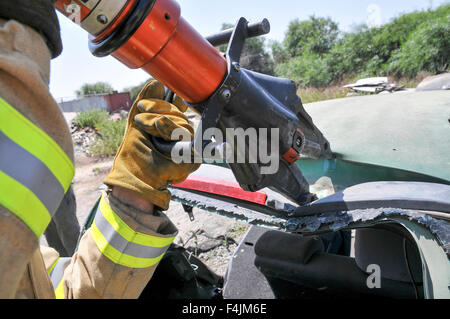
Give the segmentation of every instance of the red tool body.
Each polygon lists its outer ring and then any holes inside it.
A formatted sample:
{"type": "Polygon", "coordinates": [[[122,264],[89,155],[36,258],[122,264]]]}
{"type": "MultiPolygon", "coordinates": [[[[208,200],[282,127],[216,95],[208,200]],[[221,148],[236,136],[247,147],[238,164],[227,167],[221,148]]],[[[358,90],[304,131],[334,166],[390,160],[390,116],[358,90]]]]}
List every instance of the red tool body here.
{"type": "Polygon", "coordinates": [[[209,146],[220,150],[221,144],[217,145],[204,134],[208,129],[217,129],[226,137],[228,128],[236,131],[241,143],[234,143],[234,136],[225,142],[232,143],[233,161],[226,160],[242,190],[256,192],[264,188],[271,188],[300,204],[308,203],[315,198],[309,191],[309,184],[295,163],[301,155],[315,158],[332,156],[328,141],[323,136],[303,107],[294,82],[247,70],[239,65],[241,55],[246,39],[266,34],[270,31],[270,23],[266,20],[251,24],[242,17],[233,28],[205,38],[201,35],[182,17],[179,4],[174,0],[57,0],[54,5],[60,12],[89,32],[89,48],[93,55],[100,57],[111,55],[130,68],[143,70],[182,98],[202,115],[202,129],[196,132],[194,141],[172,143],[152,137],[152,143],[159,151],[169,157],[180,149],[184,153],[192,150],[203,159],[208,155],[206,151],[209,146]],[[273,147],[269,160],[262,160],[261,153],[249,155],[255,145],[268,145],[268,140],[273,147]],[[249,142],[245,136],[247,131],[257,130],[256,141],[249,142]],[[213,46],[228,44],[225,57],[213,46]],[[235,158],[240,154],[246,154],[249,160],[242,162],[235,158]]]}
{"type": "Polygon", "coordinates": [[[190,103],[195,104],[202,102],[211,96],[225,77],[227,65],[224,57],[181,16],[180,6],[174,0],[154,0],[150,1],[134,0],[59,0],[54,4],[60,12],[81,25],[90,35],[90,45],[96,55],[103,55],[110,54],[130,68],[141,68],[190,103]],[[127,27],[136,22],[135,28],[130,27],[128,34],[120,34],[127,27]],[[107,52],[101,52],[104,46],[108,46],[107,52]],[[113,43],[114,48],[110,49],[108,43],[113,43]]]}

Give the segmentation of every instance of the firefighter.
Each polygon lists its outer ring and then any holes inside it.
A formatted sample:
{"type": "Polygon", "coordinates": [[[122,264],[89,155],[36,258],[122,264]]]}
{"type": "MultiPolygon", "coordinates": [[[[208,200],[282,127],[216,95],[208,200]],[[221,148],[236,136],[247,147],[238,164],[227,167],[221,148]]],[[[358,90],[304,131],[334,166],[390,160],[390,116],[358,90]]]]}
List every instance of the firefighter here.
{"type": "Polygon", "coordinates": [[[148,136],[153,135],[169,140],[173,129],[182,127],[193,136],[193,130],[184,114],[186,106],[179,97],[172,103],[163,101],[164,87],[158,82],[149,82],[140,93],[130,112],[124,139],[114,160],[113,168],[105,180],[108,189],[102,193],[94,222],[81,239],[76,253],[70,258],[60,258],[55,250],[48,247],[39,247],[39,241],[69,188],[74,174],[74,159],[71,136],[61,111],[48,91],[50,61],[61,53],[62,48],[58,21],[51,0],[0,0],[0,298],[137,298],[146,286],[159,262],[177,234],[177,229],[162,211],[169,209],[170,196],[167,185],[185,180],[198,166],[194,164],[175,164],[152,149],[148,136]]]}

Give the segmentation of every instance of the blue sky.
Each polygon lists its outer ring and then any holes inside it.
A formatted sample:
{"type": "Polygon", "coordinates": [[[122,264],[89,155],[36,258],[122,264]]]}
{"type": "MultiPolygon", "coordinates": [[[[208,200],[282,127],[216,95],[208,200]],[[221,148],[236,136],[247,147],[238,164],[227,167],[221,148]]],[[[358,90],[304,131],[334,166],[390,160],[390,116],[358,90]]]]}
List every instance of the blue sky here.
{"type": "MultiPolygon", "coordinates": [[[[223,22],[233,23],[241,17],[254,21],[267,17],[271,23],[271,32],[266,38],[276,40],[283,40],[285,32],[290,21],[297,18],[301,20],[306,19],[311,15],[330,17],[339,24],[341,30],[350,31],[354,25],[363,23],[376,24],[383,24],[403,13],[436,7],[450,0],[343,0],[339,1],[327,0],[234,0],[223,1],[211,0],[178,0],[181,6],[182,14],[185,19],[204,36],[217,32],[221,27],[223,22]]],[[[80,88],[82,84],[103,81],[109,82],[117,90],[138,84],[149,78],[148,74],[139,70],[130,70],[112,57],[100,58],[93,57],[90,53],[87,46],[87,34],[83,30],[58,13],[61,26],[64,50],[60,56],[52,61],[50,91],[57,100],[66,99],[74,96],[74,91],[80,88]]]]}

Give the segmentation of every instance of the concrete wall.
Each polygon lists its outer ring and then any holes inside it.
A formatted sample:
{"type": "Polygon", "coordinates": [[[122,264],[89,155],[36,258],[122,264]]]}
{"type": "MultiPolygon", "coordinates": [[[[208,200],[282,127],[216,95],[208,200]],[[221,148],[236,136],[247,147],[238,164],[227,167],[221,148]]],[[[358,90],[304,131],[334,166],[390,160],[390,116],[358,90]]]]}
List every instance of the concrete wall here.
{"type": "Polygon", "coordinates": [[[95,109],[106,110],[112,112],[123,109],[124,110],[129,110],[131,107],[131,101],[129,93],[117,93],[113,94],[93,96],[71,101],[64,102],[58,103],[63,112],[78,112],[91,110],[95,109]]]}
{"type": "Polygon", "coordinates": [[[65,112],[75,112],[86,111],[94,109],[99,109],[108,110],[108,103],[106,99],[102,96],[96,96],[65,102],[59,103],[60,108],[65,112]]]}

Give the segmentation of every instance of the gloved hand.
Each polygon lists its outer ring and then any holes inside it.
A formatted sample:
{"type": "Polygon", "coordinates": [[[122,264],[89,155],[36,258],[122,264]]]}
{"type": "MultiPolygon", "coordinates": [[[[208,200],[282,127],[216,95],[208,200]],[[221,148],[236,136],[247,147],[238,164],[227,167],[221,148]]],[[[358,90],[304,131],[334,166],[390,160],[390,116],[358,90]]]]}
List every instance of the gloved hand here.
{"type": "Polygon", "coordinates": [[[124,139],[114,160],[113,167],[110,173],[103,182],[110,186],[118,186],[137,193],[163,210],[168,210],[170,199],[170,193],[167,189],[167,185],[179,183],[185,180],[189,174],[198,169],[199,164],[176,164],[165,157],[155,149],[150,140],[151,135],[170,141],[173,130],[179,128],[187,130],[193,138],[194,131],[183,112],[188,108],[180,98],[176,97],[173,104],[163,100],[165,91],[163,85],[155,80],[147,84],[140,93],[130,112],[124,139]]]}

